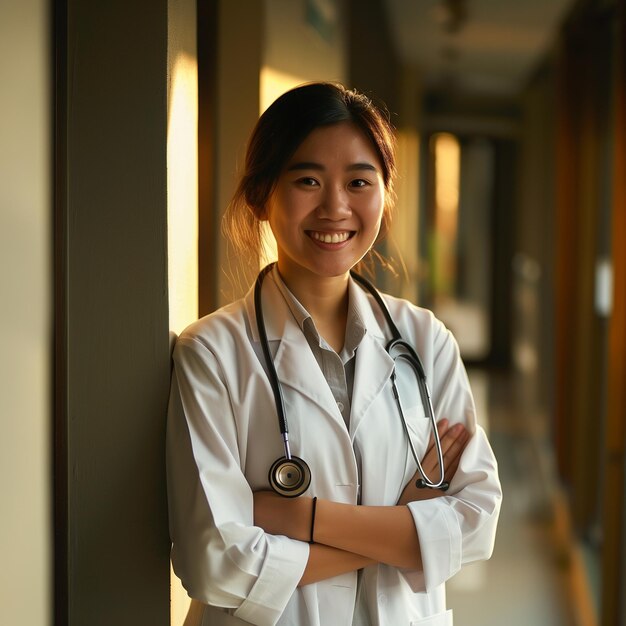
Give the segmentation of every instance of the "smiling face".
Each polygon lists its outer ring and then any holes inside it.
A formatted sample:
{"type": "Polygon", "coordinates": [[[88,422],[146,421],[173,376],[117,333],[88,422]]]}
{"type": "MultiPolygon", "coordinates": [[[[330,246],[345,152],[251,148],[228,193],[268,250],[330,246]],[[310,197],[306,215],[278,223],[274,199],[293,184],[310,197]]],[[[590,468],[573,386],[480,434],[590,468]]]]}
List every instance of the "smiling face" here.
{"type": "Polygon", "coordinates": [[[358,127],[348,121],[315,129],[302,142],[284,168],[269,199],[266,215],[277,242],[279,271],[289,285],[318,278],[345,277],[351,268],[362,259],[376,240],[382,219],[385,195],[381,163],[371,142],[358,127]]]}

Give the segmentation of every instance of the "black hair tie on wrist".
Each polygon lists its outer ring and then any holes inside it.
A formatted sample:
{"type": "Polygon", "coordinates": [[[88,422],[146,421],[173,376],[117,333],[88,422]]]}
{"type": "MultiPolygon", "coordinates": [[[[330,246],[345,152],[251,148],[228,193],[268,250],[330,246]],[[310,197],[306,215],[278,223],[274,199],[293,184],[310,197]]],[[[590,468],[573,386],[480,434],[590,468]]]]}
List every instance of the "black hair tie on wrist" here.
{"type": "Polygon", "coordinates": [[[314,531],[315,519],[316,511],[317,497],[313,497],[312,506],[311,528],[310,533],[310,539],[309,543],[312,544],[314,543],[314,531]]]}

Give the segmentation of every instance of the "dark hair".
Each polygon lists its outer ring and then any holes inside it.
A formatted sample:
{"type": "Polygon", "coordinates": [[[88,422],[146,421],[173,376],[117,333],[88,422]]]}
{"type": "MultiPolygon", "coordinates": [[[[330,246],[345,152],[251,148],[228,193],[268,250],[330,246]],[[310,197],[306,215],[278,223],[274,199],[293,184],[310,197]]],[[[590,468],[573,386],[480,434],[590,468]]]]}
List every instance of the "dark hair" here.
{"type": "Polygon", "coordinates": [[[260,222],[264,219],[267,202],[285,165],[306,137],[317,128],[348,121],[354,124],[369,138],[379,157],[382,165],[386,199],[379,240],[385,236],[389,227],[390,213],[393,206],[393,184],[396,172],[394,131],[386,114],[368,98],[355,90],[349,90],[340,84],[323,82],[306,84],[295,88],[281,95],[260,117],[252,133],[247,149],[244,172],[231,202],[224,217],[224,231],[239,249],[260,252],[262,239],[260,222]]]}

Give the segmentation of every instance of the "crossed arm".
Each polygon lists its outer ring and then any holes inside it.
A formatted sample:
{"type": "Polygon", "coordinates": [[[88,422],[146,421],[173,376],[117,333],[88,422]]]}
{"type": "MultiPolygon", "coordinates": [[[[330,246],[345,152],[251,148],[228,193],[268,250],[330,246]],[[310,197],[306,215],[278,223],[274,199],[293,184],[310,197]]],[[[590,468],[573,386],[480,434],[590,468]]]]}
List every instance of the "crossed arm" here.
{"type": "MultiPolygon", "coordinates": [[[[396,506],[359,506],[318,499],[316,504],[312,543],[308,562],[299,585],[305,585],[380,562],[400,568],[421,569],[422,565],[419,542],[412,516],[406,504],[412,501],[441,497],[445,492],[438,490],[417,488],[414,481],[420,477],[417,473],[406,486],[396,506]]],[[[254,523],[270,534],[281,535],[308,542],[311,538],[313,514],[313,499],[308,497],[289,499],[268,491],[254,493],[254,523]]],[[[450,427],[448,421],[444,419],[438,423],[445,469],[445,479],[450,482],[457,469],[461,455],[469,438],[467,430],[460,423],[450,427]]],[[[432,438],[422,464],[427,475],[436,475],[438,466],[436,450],[432,438]]]]}

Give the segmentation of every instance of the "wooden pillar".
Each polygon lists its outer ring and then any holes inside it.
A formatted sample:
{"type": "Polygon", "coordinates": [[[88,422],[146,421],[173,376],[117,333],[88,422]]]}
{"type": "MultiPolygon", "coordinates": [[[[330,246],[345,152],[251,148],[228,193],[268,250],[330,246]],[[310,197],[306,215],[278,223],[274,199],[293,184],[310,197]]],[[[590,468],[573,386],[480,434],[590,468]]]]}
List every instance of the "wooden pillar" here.
{"type": "Polygon", "coordinates": [[[218,0],[203,0],[197,2],[198,100],[198,213],[198,259],[199,267],[198,275],[199,317],[216,310],[218,301],[216,276],[219,259],[217,242],[220,230],[219,222],[215,189],[216,167],[215,161],[216,145],[217,57],[218,18],[218,0]]]}
{"type": "Polygon", "coordinates": [[[164,457],[166,411],[169,381],[168,293],[167,276],[167,0],[152,0],[99,2],[92,0],[57,0],[56,7],[55,234],[55,624],[66,626],[135,626],[139,624],[169,625],[169,554],[164,457]]]}
{"type": "Polygon", "coordinates": [[[625,492],[626,450],[626,4],[625,0],[619,0],[616,64],[614,73],[615,81],[615,115],[612,220],[612,259],[614,280],[613,307],[609,328],[607,417],[604,444],[604,487],[602,573],[602,625],[609,626],[625,623],[626,613],[624,590],[626,583],[625,545],[626,537],[625,492]]]}

